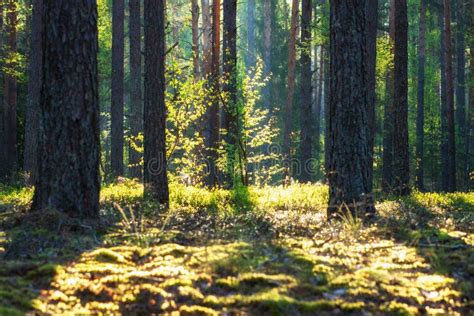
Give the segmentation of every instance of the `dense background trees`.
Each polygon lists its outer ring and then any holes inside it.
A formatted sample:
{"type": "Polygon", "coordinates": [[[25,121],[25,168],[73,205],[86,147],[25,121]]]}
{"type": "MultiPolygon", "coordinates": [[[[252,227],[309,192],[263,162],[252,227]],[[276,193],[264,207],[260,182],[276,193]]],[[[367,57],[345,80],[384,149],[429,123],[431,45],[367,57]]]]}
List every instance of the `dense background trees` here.
{"type": "MultiPolygon", "coordinates": [[[[334,11],[338,3],[327,1],[280,1],[268,0],[241,2],[213,0],[190,1],[176,0],[156,4],[134,0],[98,0],[98,96],[100,105],[100,175],[103,182],[115,181],[118,176],[143,177],[160,201],[167,203],[166,184],[168,180],[197,185],[238,187],[242,185],[287,184],[293,181],[309,182],[326,181],[343,156],[349,156],[352,164],[360,158],[364,182],[362,191],[367,196],[380,191],[404,195],[412,188],[429,191],[471,190],[472,186],[472,57],[472,5],[469,1],[389,0],[367,1],[362,21],[350,20],[358,34],[363,32],[366,48],[361,55],[365,77],[346,84],[339,101],[329,97],[342,87],[341,74],[335,67],[343,67],[351,55],[337,56],[342,51],[349,51],[353,42],[345,41],[330,50],[331,37],[330,8],[334,11]],[[351,141],[344,142],[331,133],[332,122],[336,122],[341,108],[360,109],[360,102],[367,103],[362,120],[359,114],[349,117],[343,127],[332,130],[351,131],[351,141]],[[358,132],[353,124],[368,124],[368,129],[357,139],[358,132]],[[366,143],[367,152],[354,154],[349,149],[366,143]],[[330,153],[343,143],[339,159],[330,153]],[[152,172],[149,166],[159,161],[160,168],[152,172]],[[367,95],[362,98],[351,98],[358,93],[367,95]],[[154,14],[149,13],[145,6],[152,6],[154,14]],[[359,30],[359,23],[365,22],[365,28],[359,30]]],[[[44,0],[26,1],[4,0],[0,9],[1,39],[0,51],[1,77],[0,175],[3,181],[17,183],[26,177],[31,185],[37,181],[39,105],[42,61],[41,26],[44,0]]],[[[347,170],[352,177],[356,172],[352,169],[347,170]]]]}

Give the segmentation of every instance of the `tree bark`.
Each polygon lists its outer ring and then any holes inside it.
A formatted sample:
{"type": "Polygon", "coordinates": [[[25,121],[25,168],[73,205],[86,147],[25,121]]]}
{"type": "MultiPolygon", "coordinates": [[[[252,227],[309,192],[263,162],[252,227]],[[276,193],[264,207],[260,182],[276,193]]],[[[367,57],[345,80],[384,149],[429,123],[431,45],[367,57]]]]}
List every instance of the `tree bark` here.
{"type": "Polygon", "coordinates": [[[99,167],[100,146],[99,133],[99,110],[97,56],[98,50],[97,9],[95,1],[79,0],[75,1],[63,0],[48,0],[44,2],[43,19],[43,60],[41,102],[39,121],[39,171],[33,206],[34,210],[53,209],[65,212],[74,217],[84,218],[96,218],[99,214],[99,192],[100,188],[99,167]]]}
{"type": "Polygon", "coordinates": [[[416,136],[416,186],[419,191],[424,191],[424,104],[425,82],[425,54],[426,20],[426,0],[420,0],[419,36],[418,41],[418,79],[417,102],[416,136]]]}
{"type": "Polygon", "coordinates": [[[449,171],[447,167],[448,163],[448,159],[447,150],[448,146],[447,117],[447,94],[446,71],[446,57],[445,53],[446,49],[445,47],[444,18],[444,7],[441,6],[438,13],[438,25],[440,32],[440,75],[441,79],[440,88],[440,109],[441,131],[441,143],[440,147],[441,167],[441,191],[447,191],[449,186],[449,171]]]}
{"type": "Polygon", "coordinates": [[[370,130],[368,122],[369,116],[367,82],[367,49],[366,12],[365,1],[332,1],[330,15],[330,71],[329,136],[331,140],[329,150],[329,196],[328,219],[349,213],[353,216],[364,213],[369,209],[373,208],[372,200],[365,198],[369,191],[370,154],[369,145],[370,130]]]}
{"type": "MultiPolygon", "coordinates": [[[[130,123],[130,133],[132,137],[136,137],[143,132],[143,112],[142,89],[142,72],[141,39],[141,7],[140,0],[129,0],[129,25],[130,57],[130,106],[131,110],[130,123]]],[[[129,149],[129,173],[131,177],[141,179],[142,177],[142,170],[140,163],[142,156],[137,150],[130,146],[129,149]]]]}
{"type": "Polygon", "coordinates": [[[314,123],[312,109],[312,88],[311,53],[311,42],[312,6],[311,0],[302,0],[302,7],[301,30],[301,45],[302,47],[300,60],[301,74],[301,81],[300,85],[301,89],[300,136],[300,160],[301,172],[299,176],[300,182],[305,183],[311,182],[313,174],[312,157],[314,129],[314,123]]]}
{"type": "Polygon", "coordinates": [[[144,116],[144,172],[145,194],[150,196],[166,208],[169,204],[169,193],[167,172],[166,139],[165,133],[166,129],[165,80],[165,0],[145,0],[144,4],[145,14],[145,89],[144,116]]]}
{"type": "Polygon", "coordinates": [[[223,56],[223,74],[224,82],[223,89],[225,102],[224,103],[224,128],[226,132],[224,139],[227,147],[227,167],[225,179],[227,187],[233,187],[234,183],[234,178],[235,154],[237,150],[238,141],[238,120],[237,97],[237,53],[236,49],[237,29],[236,22],[237,4],[237,0],[224,0],[224,7],[223,56]]]}
{"type": "Polygon", "coordinates": [[[285,185],[288,185],[292,176],[291,171],[291,151],[292,147],[291,138],[293,118],[293,108],[295,84],[296,49],[297,24],[298,18],[299,4],[299,0],[293,0],[292,3],[291,17],[288,50],[288,63],[287,86],[287,97],[284,118],[283,144],[282,148],[283,162],[283,181],[285,185]]]}
{"type": "Polygon", "coordinates": [[[394,21],[395,25],[394,62],[394,122],[394,155],[393,160],[394,182],[394,193],[400,196],[408,195],[410,192],[409,182],[410,178],[409,168],[408,119],[408,103],[407,99],[408,89],[408,77],[407,73],[408,65],[408,39],[407,0],[395,0],[395,17],[394,21]]]}
{"type": "MultiPolygon", "coordinates": [[[[269,77],[271,73],[272,61],[272,56],[271,52],[272,48],[272,17],[273,19],[272,10],[272,5],[271,0],[263,0],[263,10],[264,28],[263,32],[264,50],[264,54],[263,58],[264,60],[264,78],[269,77]]],[[[263,90],[263,105],[265,109],[271,111],[271,78],[266,84],[263,90]]]]}
{"type": "Polygon", "coordinates": [[[112,85],[111,90],[111,169],[113,177],[123,176],[124,168],[123,164],[124,126],[124,38],[124,0],[113,0],[112,15],[112,77],[111,81],[112,85]]]}
{"type": "Polygon", "coordinates": [[[451,7],[450,0],[444,0],[444,28],[445,50],[445,55],[446,67],[445,71],[446,81],[446,89],[447,129],[447,152],[443,153],[443,154],[447,155],[447,164],[442,167],[446,168],[448,173],[448,182],[445,191],[450,192],[454,192],[456,189],[456,159],[455,136],[454,111],[454,88],[453,83],[454,79],[453,74],[452,46],[451,25],[451,7]]]}
{"type": "Polygon", "coordinates": [[[255,67],[256,62],[255,41],[255,0],[248,0],[247,7],[247,49],[248,47],[247,56],[247,68],[255,67]]]}
{"type": "MultiPolygon", "coordinates": [[[[328,70],[325,69],[324,56],[325,53],[322,45],[319,49],[319,67],[317,67],[317,74],[315,97],[315,107],[314,120],[315,132],[314,136],[315,140],[314,142],[315,146],[315,152],[317,164],[318,178],[320,175],[320,168],[319,168],[321,156],[321,147],[320,143],[321,133],[321,116],[323,105],[323,99],[324,73],[328,70]]],[[[317,48],[315,48],[315,65],[317,58],[317,48]]]]}
{"type": "MultiPolygon", "coordinates": [[[[456,38],[456,63],[457,69],[456,74],[457,78],[456,91],[456,121],[458,129],[459,156],[458,158],[461,175],[467,169],[467,157],[465,151],[465,143],[469,140],[465,138],[466,134],[466,94],[465,65],[466,61],[465,54],[465,24],[464,19],[466,6],[464,0],[457,0],[456,13],[457,17],[456,38]]],[[[464,187],[464,177],[462,176],[460,180],[462,189],[464,187]]]]}
{"type": "Polygon", "coordinates": [[[0,137],[2,141],[0,149],[0,180],[10,180],[17,168],[17,79],[13,70],[17,67],[16,62],[16,58],[12,58],[17,54],[17,5],[16,0],[5,0],[4,4],[5,12],[5,30],[6,40],[4,44],[7,61],[3,67],[12,71],[4,74],[4,92],[3,109],[0,113],[2,121],[2,127],[0,131],[0,137]]]}
{"type": "Polygon", "coordinates": [[[199,7],[198,0],[192,0],[192,11],[192,40],[193,62],[193,67],[194,77],[196,80],[199,79],[200,75],[199,62],[199,7]]]}
{"type": "MultiPolygon", "coordinates": [[[[469,60],[470,64],[470,75],[469,98],[468,107],[467,111],[466,130],[466,141],[465,145],[466,161],[466,168],[463,173],[467,190],[472,189],[472,181],[469,174],[473,171],[472,156],[471,150],[474,146],[474,133],[472,119],[473,121],[474,103],[474,46],[471,42],[469,60]]],[[[474,9],[471,9],[471,19],[474,18],[474,9]]],[[[472,25],[472,31],[474,31],[474,25],[472,25]]],[[[472,19],[470,23],[474,23],[472,19]]]]}
{"type": "MultiPolygon", "coordinates": [[[[394,183],[393,178],[393,151],[394,129],[393,118],[394,110],[393,106],[394,94],[394,69],[388,69],[386,76],[386,95],[383,122],[384,120],[383,129],[383,142],[382,165],[382,191],[386,193],[392,192],[394,183]]],[[[389,25],[389,36],[392,47],[392,54],[394,49],[393,45],[395,38],[395,25],[394,21],[395,15],[395,0],[390,0],[389,25]]]]}

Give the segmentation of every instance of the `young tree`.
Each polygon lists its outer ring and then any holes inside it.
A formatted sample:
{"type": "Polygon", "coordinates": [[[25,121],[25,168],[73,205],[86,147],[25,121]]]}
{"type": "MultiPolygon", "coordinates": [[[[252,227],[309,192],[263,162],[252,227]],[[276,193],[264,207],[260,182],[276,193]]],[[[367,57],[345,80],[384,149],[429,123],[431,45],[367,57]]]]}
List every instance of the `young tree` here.
{"type": "Polygon", "coordinates": [[[193,62],[193,66],[194,78],[198,80],[200,72],[199,67],[199,7],[198,0],[192,0],[191,4],[192,8],[191,10],[192,16],[192,40],[193,62]]]}
{"type": "Polygon", "coordinates": [[[2,121],[0,127],[0,180],[9,180],[17,168],[17,80],[14,70],[16,66],[17,42],[17,0],[4,0],[5,18],[5,33],[6,39],[4,46],[5,56],[7,60],[3,66],[11,71],[4,74],[4,86],[3,103],[0,109],[0,118],[2,121]]]}
{"type": "Polygon", "coordinates": [[[299,4],[299,0],[293,0],[292,3],[290,28],[290,32],[288,48],[288,62],[287,85],[287,97],[284,118],[283,144],[282,148],[283,162],[284,165],[283,180],[285,184],[289,184],[291,173],[291,138],[293,118],[293,108],[295,84],[296,49],[297,24],[298,18],[299,4]]]}
{"type": "Polygon", "coordinates": [[[144,114],[144,172],[145,194],[152,196],[156,201],[165,206],[169,206],[169,193],[167,171],[166,142],[165,132],[166,128],[165,81],[165,56],[166,52],[165,43],[165,0],[145,0],[144,4],[145,20],[145,91],[144,114]]]}
{"type": "Polygon", "coordinates": [[[99,113],[97,57],[98,50],[97,21],[97,9],[95,1],[81,0],[72,1],[66,0],[49,0],[44,2],[43,17],[43,59],[42,76],[44,84],[42,85],[39,122],[40,127],[38,152],[39,158],[39,170],[33,205],[34,210],[53,209],[65,212],[74,217],[87,218],[96,218],[99,214],[99,192],[100,188],[99,171],[99,113]]]}
{"type": "Polygon", "coordinates": [[[367,82],[367,47],[366,14],[365,1],[331,1],[330,6],[330,50],[331,62],[330,71],[329,134],[330,139],[329,156],[329,172],[328,176],[330,190],[329,195],[328,218],[332,218],[341,213],[345,214],[349,212],[354,216],[364,213],[369,209],[373,208],[372,199],[366,198],[370,188],[369,184],[370,154],[369,145],[370,129],[368,125],[369,116],[367,82]]]}
{"type": "Polygon", "coordinates": [[[446,67],[445,71],[446,81],[446,107],[447,111],[446,115],[447,121],[447,151],[441,154],[447,155],[446,164],[441,167],[446,169],[448,174],[447,186],[443,189],[448,192],[454,192],[456,189],[456,162],[455,137],[454,114],[454,87],[453,83],[454,79],[453,74],[452,48],[451,25],[451,7],[450,0],[444,0],[444,29],[445,51],[445,55],[446,67]]]}
{"type": "Polygon", "coordinates": [[[308,164],[312,163],[313,137],[314,131],[314,126],[312,108],[312,87],[311,52],[311,40],[312,8],[311,0],[302,0],[302,7],[301,30],[301,45],[302,47],[300,61],[301,77],[301,81],[300,85],[301,89],[301,111],[300,115],[301,121],[300,132],[300,159],[301,173],[299,176],[299,180],[303,183],[311,182],[312,173],[311,175],[312,167],[308,164]]]}
{"type": "Polygon", "coordinates": [[[418,80],[417,103],[416,137],[416,186],[420,191],[424,191],[424,113],[425,71],[425,51],[426,17],[426,0],[420,0],[420,8],[418,48],[418,80]]]}
{"type": "MultiPolygon", "coordinates": [[[[385,101],[383,121],[383,142],[382,165],[382,191],[389,194],[393,188],[393,147],[394,131],[393,116],[394,110],[393,106],[394,94],[394,72],[392,68],[387,71],[386,78],[385,101]]],[[[389,36],[392,47],[392,54],[393,52],[393,45],[395,38],[395,25],[394,21],[395,15],[395,0],[390,0],[389,19],[389,36]]]]}
{"type": "Polygon", "coordinates": [[[236,22],[237,4],[237,0],[224,0],[224,10],[223,51],[223,76],[224,80],[223,91],[225,96],[224,109],[224,128],[226,132],[224,137],[227,148],[227,157],[226,184],[231,188],[234,184],[234,166],[235,154],[238,144],[238,120],[237,97],[237,52],[236,48],[237,30],[236,22]]]}
{"type": "Polygon", "coordinates": [[[122,176],[124,171],[123,161],[124,129],[124,120],[123,116],[124,112],[124,0],[113,0],[112,11],[112,66],[111,109],[111,169],[113,177],[122,176]]]}
{"type": "MultiPolygon", "coordinates": [[[[129,20],[130,62],[130,133],[132,137],[136,137],[143,132],[143,112],[142,91],[141,38],[141,7],[140,0],[129,0],[129,20]]],[[[142,176],[142,169],[140,166],[141,154],[132,146],[129,147],[129,172],[131,177],[140,179],[142,176]]]]}
{"type": "Polygon", "coordinates": [[[409,184],[410,176],[409,170],[408,117],[408,102],[407,98],[408,90],[408,77],[407,73],[408,65],[408,39],[407,0],[395,0],[394,19],[395,30],[394,33],[395,37],[394,48],[394,100],[393,111],[394,128],[393,151],[394,193],[401,196],[409,194],[410,190],[409,184]]]}
{"type": "Polygon", "coordinates": [[[36,182],[38,170],[37,164],[38,158],[37,154],[38,138],[38,122],[41,86],[42,52],[42,22],[43,0],[34,0],[32,14],[30,46],[28,74],[28,98],[25,116],[25,138],[24,161],[24,170],[29,173],[29,181],[31,185],[36,182]]]}

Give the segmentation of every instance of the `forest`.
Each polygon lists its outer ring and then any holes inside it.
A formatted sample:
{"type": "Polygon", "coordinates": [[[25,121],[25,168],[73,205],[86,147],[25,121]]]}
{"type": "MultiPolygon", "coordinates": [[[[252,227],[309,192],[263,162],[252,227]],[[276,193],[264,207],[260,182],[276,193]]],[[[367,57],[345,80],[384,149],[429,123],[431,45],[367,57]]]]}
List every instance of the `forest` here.
{"type": "Polygon", "coordinates": [[[0,316],[29,315],[474,315],[474,1],[465,0],[0,0],[0,316]]]}

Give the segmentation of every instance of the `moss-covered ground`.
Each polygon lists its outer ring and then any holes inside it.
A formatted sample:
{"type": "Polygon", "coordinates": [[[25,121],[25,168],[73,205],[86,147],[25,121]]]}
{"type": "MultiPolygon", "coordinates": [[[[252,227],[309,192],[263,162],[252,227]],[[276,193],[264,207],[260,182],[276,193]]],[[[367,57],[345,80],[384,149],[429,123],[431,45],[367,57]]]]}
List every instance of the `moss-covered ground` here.
{"type": "Polygon", "coordinates": [[[439,194],[418,192],[402,199],[384,198],[377,202],[378,216],[367,223],[347,217],[338,222],[327,223],[324,212],[328,189],[320,185],[294,185],[287,188],[253,188],[230,191],[173,186],[170,212],[162,212],[154,204],[141,199],[142,187],[130,180],[103,188],[101,218],[99,223],[79,222],[53,211],[32,214],[27,212],[32,196],[32,189],[0,187],[0,315],[47,314],[119,314],[132,315],[171,314],[175,315],[262,314],[292,315],[349,314],[361,315],[396,314],[406,315],[427,314],[472,314],[474,310],[474,193],[439,194]]]}

